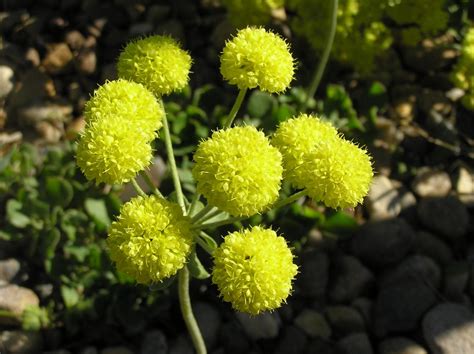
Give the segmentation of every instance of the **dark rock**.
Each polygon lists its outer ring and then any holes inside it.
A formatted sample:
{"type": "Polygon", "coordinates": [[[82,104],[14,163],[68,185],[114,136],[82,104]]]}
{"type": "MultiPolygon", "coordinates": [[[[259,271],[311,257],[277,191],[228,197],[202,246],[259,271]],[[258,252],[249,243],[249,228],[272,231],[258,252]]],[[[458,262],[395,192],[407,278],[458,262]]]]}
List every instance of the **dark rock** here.
{"type": "Polygon", "coordinates": [[[408,278],[401,279],[397,282],[381,288],[377,296],[374,311],[375,330],[377,335],[382,336],[387,333],[407,331],[415,329],[419,321],[427,310],[436,302],[437,298],[433,288],[425,283],[421,279],[408,278]]]}
{"type": "Polygon", "coordinates": [[[304,352],[304,354],[344,354],[341,350],[336,347],[336,345],[331,342],[318,338],[313,338],[308,344],[304,352]]]}
{"type": "Polygon", "coordinates": [[[318,337],[316,338],[328,339],[331,335],[331,329],[328,323],[322,314],[316,311],[308,309],[304,309],[294,320],[295,325],[305,332],[309,336],[313,338],[318,337]]]}
{"type": "Polygon", "coordinates": [[[168,345],[166,337],[161,330],[153,330],[148,332],[147,332],[142,340],[141,345],[140,354],[168,354],[168,345]]]}
{"type": "Polygon", "coordinates": [[[418,231],[416,235],[415,247],[416,251],[429,257],[433,259],[442,265],[449,263],[453,259],[453,255],[451,250],[444,242],[428,232],[422,231],[418,231]]]}
{"type": "Polygon", "coordinates": [[[370,222],[363,225],[357,232],[352,241],[352,247],[355,255],[359,257],[362,261],[374,266],[384,266],[398,262],[412,249],[415,237],[415,233],[409,224],[402,219],[395,219],[387,220],[376,222],[370,222]]]}
{"type": "Polygon", "coordinates": [[[232,354],[236,354],[245,353],[249,351],[250,347],[249,341],[246,336],[243,332],[241,328],[234,322],[229,322],[223,324],[220,329],[219,337],[223,346],[224,344],[225,353],[232,354]]]}
{"type": "Polygon", "coordinates": [[[41,334],[40,332],[14,331],[0,331],[0,349],[5,350],[5,353],[14,354],[33,354],[40,353],[43,345],[41,334]]]}
{"type": "Polygon", "coordinates": [[[418,204],[417,210],[420,221],[426,228],[448,239],[453,240],[458,239],[466,234],[469,222],[469,215],[466,206],[460,202],[457,198],[450,196],[442,198],[426,198],[421,200],[418,204]]]}
{"type": "Polygon", "coordinates": [[[354,300],[351,305],[356,309],[357,309],[364,319],[364,321],[367,325],[367,327],[371,328],[372,326],[373,320],[372,316],[373,310],[373,303],[370,299],[361,297],[354,300]]]}
{"type": "Polygon", "coordinates": [[[221,320],[219,312],[217,311],[215,307],[207,303],[202,302],[198,302],[193,305],[193,309],[195,316],[208,349],[212,349],[215,345],[217,341],[217,336],[218,330],[221,324],[221,320]]]}
{"type": "Polygon", "coordinates": [[[361,314],[356,310],[351,307],[347,306],[330,306],[332,307],[327,307],[325,313],[330,325],[334,332],[342,336],[352,333],[361,332],[365,331],[365,325],[364,320],[361,314]]]}
{"type": "Polygon", "coordinates": [[[294,326],[287,326],[284,331],[282,335],[277,344],[274,354],[283,354],[292,353],[297,354],[302,353],[307,344],[307,339],[305,335],[301,330],[294,326]]]}
{"type": "Polygon", "coordinates": [[[297,278],[296,283],[300,291],[301,295],[311,297],[322,297],[325,295],[328,281],[329,259],[325,253],[314,251],[303,253],[299,258],[300,263],[301,261],[300,273],[297,278]]]}
{"type": "Polygon", "coordinates": [[[19,274],[20,272],[21,266],[19,261],[13,258],[8,258],[10,259],[1,260],[0,263],[0,285],[2,285],[2,283],[9,283],[13,281],[19,274]]]}
{"type": "Polygon", "coordinates": [[[102,349],[100,352],[100,354],[133,354],[133,351],[132,351],[128,348],[124,346],[113,346],[115,347],[110,347],[102,349]]]}
{"type": "Polygon", "coordinates": [[[462,301],[463,295],[468,283],[470,274],[469,269],[469,264],[466,262],[454,262],[444,267],[444,277],[443,292],[445,296],[452,301],[462,301]]]}
{"type": "Polygon", "coordinates": [[[424,337],[432,353],[433,354],[455,354],[474,353],[474,316],[469,308],[458,304],[450,303],[445,303],[438,305],[429,311],[424,318],[422,324],[424,337]]]}
{"type": "Polygon", "coordinates": [[[379,345],[379,354],[428,354],[428,352],[421,346],[417,343],[408,338],[400,337],[392,337],[394,338],[389,338],[382,341],[379,345]]]}
{"type": "Polygon", "coordinates": [[[277,312],[270,313],[268,312],[263,313],[257,316],[251,316],[244,313],[237,312],[235,315],[241,324],[244,330],[248,337],[254,340],[261,339],[266,339],[275,338],[278,334],[280,328],[281,322],[277,312]]]}
{"type": "Polygon", "coordinates": [[[188,336],[183,334],[177,337],[170,346],[169,354],[194,354],[195,352],[192,344],[188,336]]]}
{"type": "Polygon", "coordinates": [[[374,279],[372,273],[363,265],[360,262],[357,258],[350,256],[343,256],[336,259],[334,263],[334,281],[330,288],[329,297],[336,303],[342,303],[351,301],[357,297],[369,288],[374,279]]]}
{"type": "Polygon", "coordinates": [[[341,349],[342,353],[347,354],[372,354],[373,352],[372,346],[368,337],[366,333],[360,332],[362,333],[356,333],[348,335],[337,343],[337,347],[341,349]]]}

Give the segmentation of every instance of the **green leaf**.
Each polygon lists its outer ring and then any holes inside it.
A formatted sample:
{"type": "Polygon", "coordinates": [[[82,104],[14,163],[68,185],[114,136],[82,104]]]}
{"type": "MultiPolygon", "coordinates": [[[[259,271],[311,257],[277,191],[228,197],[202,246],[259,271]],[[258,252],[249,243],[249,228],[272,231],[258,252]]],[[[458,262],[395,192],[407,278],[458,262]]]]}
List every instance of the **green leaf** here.
{"type": "Polygon", "coordinates": [[[24,228],[30,224],[30,218],[21,212],[22,204],[18,201],[14,199],[7,200],[6,209],[6,217],[9,223],[14,226],[18,228],[24,228]]]}
{"type": "Polygon", "coordinates": [[[358,226],[357,221],[351,216],[341,211],[339,211],[326,218],[326,220],[322,223],[321,228],[327,231],[334,232],[342,232],[351,231],[355,230],[358,226]]]}
{"type": "Polygon", "coordinates": [[[88,214],[94,221],[97,227],[101,231],[105,231],[109,226],[111,222],[108,214],[105,201],[102,199],[97,199],[87,198],[84,203],[85,209],[88,214]]]}
{"type": "Polygon", "coordinates": [[[276,99],[272,95],[257,90],[252,92],[247,105],[248,114],[253,118],[261,118],[267,114],[271,112],[274,104],[276,104],[276,99]]]}
{"type": "Polygon", "coordinates": [[[195,278],[200,279],[205,279],[209,277],[210,277],[210,273],[206,270],[199,259],[195,250],[194,248],[189,257],[187,265],[191,275],[195,278]]]}
{"type": "Polygon", "coordinates": [[[279,123],[285,121],[291,117],[295,115],[295,109],[291,106],[287,104],[283,104],[278,107],[278,108],[274,114],[274,120],[279,123]]]}
{"type": "Polygon", "coordinates": [[[48,199],[51,203],[63,206],[64,207],[68,205],[71,201],[73,197],[73,188],[71,184],[66,180],[61,177],[53,176],[51,177],[47,177],[45,186],[48,199]]]}
{"type": "Polygon", "coordinates": [[[207,245],[207,248],[212,254],[214,250],[217,249],[218,245],[216,241],[212,237],[207,234],[203,232],[201,232],[198,237],[204,241],[207,245]]]}
{"type": "Polygon", "coordinates": [[[80,296],[76,289],[62,285],[60,288],[61,295],[64,303],[67,309],[74,307],[79,302],[80,298],[80,296]]]}

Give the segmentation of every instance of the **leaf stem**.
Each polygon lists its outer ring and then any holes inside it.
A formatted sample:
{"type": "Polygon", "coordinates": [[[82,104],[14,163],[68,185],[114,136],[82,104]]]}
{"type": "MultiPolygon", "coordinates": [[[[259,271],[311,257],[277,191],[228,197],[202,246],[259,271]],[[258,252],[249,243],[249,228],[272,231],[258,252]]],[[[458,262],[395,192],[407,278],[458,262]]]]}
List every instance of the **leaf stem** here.
{"type": "Polygon", "coordinates": [[[178,285],[179,299],[182,315],[186,325],[189,332],[197,354],[206,354],[207,352],[204,341],[199,328],[196,320],[193,314],[191,304],[189,293],[189,271],[186,266],[182,269],[181,269],[178,275],[178,285]]]}
{"type": "MultiPolygon", "coordinates": [[[[163,119],[163,127],[165,138],[165,144],[168,157],[169,167],[170,167],[178,204],[179,204],[183,211],[183,213],[186,213],[185,203],[180,181],[177,168],[174,154],[172,145],[170,132],[167,118],[165,110],[163,109],[164,114],[163,119]]],[[[161,99],[160,99],[162,106],[165,107],[161,99]]]]}
{"type": "Polygon", "coordinates": [[[187,214],[191,216],[192,216],[193,213],[195,209],[196,208],[199,201],[201,195],[199,193],[195,193],[193,196],[193,198],[189,207],[188,210],[187,214]]]}
{"type": "Polygon", "coordinates": [[[308,107],[309,100],[314,97],[321,80],[329,58],[329,55],[331,51],[336,31],[337,19],[338,0],[332,0],[332,4],[330,22],[330,26],[328,35],[323,53],[316,69],[313,75],[313,78],[307,93],[307,96],[301,108],[301,111],[305,112],[308,107]]]}
{"type": "Polygon", "coordinates": [[[143,197],[146,197],[147,195],[138,184],[135,178],[131,180],[131,182],[134,188],[138,194],[139,195],[143,197]]]}
{"type": "Polygon", "coordinates": [[[205,216],[206,216],[207,213],[211,212],[211,209],[212,211],[214,207],[208,204],[195,215],[192,218],[192,222],[195,223],[200,219],[205,216]]]}
{"type": "Polygon", "coordinates": [[[240,108],[247,91],[247,88],[245,88],[240,90],[238,95],[230,112],[226,122],[222,125],[224,129],[229,128],[231,127],[234,120],[240,108]]]}
{"type": "Polygon", "coordinates": [[[140,174],[143,178],[145,182],[153,192],[156,195],[162,198],[163,198],[163,196],[159,190],[158,187],[156,187],[152,180],[146,171],[142,170],[140,173],[140,174]]]}

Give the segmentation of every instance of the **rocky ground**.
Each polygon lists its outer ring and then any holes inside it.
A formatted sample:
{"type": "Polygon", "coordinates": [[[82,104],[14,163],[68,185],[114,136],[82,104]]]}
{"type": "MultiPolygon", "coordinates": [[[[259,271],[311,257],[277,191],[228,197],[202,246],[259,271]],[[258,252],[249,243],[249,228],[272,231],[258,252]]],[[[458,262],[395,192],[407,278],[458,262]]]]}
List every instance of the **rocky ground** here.
{"type": "MultiPolygon", "coordinates": [[[[379,77],[389,88],[390,107],[378,120],[378,133],[370,147],[375,159],[377,175],[363,208],[357,212],[367,220],[350,238],[338,240],[325,238],[316,228],[307,233],[308,241],[298,259],[301,266],[294,292],[287,304],[277,311],[254,317],[234,313],[215,296],[215,291],[196,287],[194,308],[204,334],[210,353],[425,354],[459,354],[474,353],[474,239],[473,112],[466,111],[457,102],[464,92],[453,87],[449,80],[449,69],[458,54],[449,35],[425,41],[416,48],[394,50],[379,77]]],[[[120,1],[38,1],[3,1],[0,26],[3,39],[0,55],[0,150],[20,141],[33,141],[40,147],[73,138],[83,125],[82,114],[84,103],[98,83],[115,78],[114,62],[121,47],[130,38],[149,33],[168,33],[178,38],[195,58],[192,86],[219,81],[217,67],[218,53],[230,30],[223,18],[222,10],[210,4],[197,5],[184,1],[169,2],[159,1],[143,5],[120,1]]],[[[20,329],[17,320],[4,320],[0,327],[0,352],[19,353],[31,352],[99,354],[156,353],[192,353],[190,342],[181,325],[175,334],[172,327],[151,326],[135,340],[110,340],[113,344],[65,343],[58,332],[27,332],[20,329]]],[[[38,305],[50,289],[38,286],[25,288],[24,260],[10,257],[0,250],[0,309],[19,314],[29,305],[38,305]]],[[[172,301],[170,307],[164,310],[165,318],[176,319],[177,305],[172,301]]]]}

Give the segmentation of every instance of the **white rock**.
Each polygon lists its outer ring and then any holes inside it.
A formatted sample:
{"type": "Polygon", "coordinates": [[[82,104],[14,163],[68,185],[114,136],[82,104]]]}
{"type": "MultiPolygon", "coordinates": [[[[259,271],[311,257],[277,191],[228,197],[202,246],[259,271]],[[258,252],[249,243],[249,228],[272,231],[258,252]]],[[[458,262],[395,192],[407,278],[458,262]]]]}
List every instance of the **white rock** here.
{"type": "Polygon", "coordinates": [[[12,90],[14,86],[14,72],[12,68],[8,66],[4,65],[0,65],[0,100],[6,98],[8,95],[12,90]]]}

